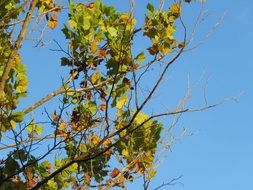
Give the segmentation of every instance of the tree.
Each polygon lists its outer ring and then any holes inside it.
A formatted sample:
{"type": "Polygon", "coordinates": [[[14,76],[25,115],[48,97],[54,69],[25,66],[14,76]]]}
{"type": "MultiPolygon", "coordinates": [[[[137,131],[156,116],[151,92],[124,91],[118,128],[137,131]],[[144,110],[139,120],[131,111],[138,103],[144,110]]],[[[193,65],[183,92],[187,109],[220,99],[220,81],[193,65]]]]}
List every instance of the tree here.
{"type": "Polygon", "coordinates": [[[134,181],[140,175],[144,180],[143,188],[147,189],[156,172],[154,165],[155,156],[159,148],[159,144],[162,131],[165,127],[159,118],[166,116],[176,116],[186,112],[197,111],[210,108],[215,105],[208,105],[194,110],[186,108],[181,105],[173,111],[153,114],[145,114],[145,109],[157,90],[169,68],[180,56],[189,42],[187,38],[187,29],[183,21],[182,14],[183,6],[190,6],[181,1],[174,1],[165,6],[162,0],[159,9],[147,2],[147,10],[143,24],[138,29],[134,15],[134,0],[130,1],[130,12],[121,12],[101,1],[75,3],[69,0],[67,4],[58,5],[52,0],[5,0],[0,2],[0,57],[1,61],[0,70],[0,115],[1,151],[7,152],[6,157],[1,153],[0,172],[0,189],[62,189],[66,188],[79,189],[97,188],[102,189],[110,189],[114,187],[125,187],[126,183],[134,181]],[[63,49],[57,41],[59,49],[64,55],[61,59],[61,65],[69,70],[69,77],[63,81],[59,88],[42,99],[23,110],[19,110],[19,100],[27,96],[28,82],[26,66],[22,61],[19,51],[26,37],[31,29],[29,24],[35,19],[46,22],[48,28],[54,30],[58,24],[58,14],[63,14],[64,9],[68,9],[68,21],[62,29],[65,39],[68,43],[68,47],[63,49]],[[30,113],[56,96],[60,98],[59,106],[51,113],[45,111],[50,122],[40,123],[34,118],[29,117],[30,113]],[[160,67],[161,73],[153,79],[155,82],[148,92],[141,96],[143,77],[151,67],[160,67]],[[141,52],[132,52],[137,34],[143,34],[142,38],[149,39],[150,43],[148,47],[143,47],[141,52]],[[175,34],[176,30],[183,30],[183,36],[176,39],[175,34]]]}

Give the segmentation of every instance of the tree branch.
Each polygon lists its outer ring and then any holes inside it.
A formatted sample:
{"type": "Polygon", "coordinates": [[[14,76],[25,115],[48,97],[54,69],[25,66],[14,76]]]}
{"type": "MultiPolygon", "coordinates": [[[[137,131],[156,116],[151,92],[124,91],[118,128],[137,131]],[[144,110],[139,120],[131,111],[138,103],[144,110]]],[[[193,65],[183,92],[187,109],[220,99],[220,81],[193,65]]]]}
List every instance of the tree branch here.
{"type": "Polygon", "coordinates": [[[111,78],[100,83],[95,85],[84,88],[76,89],[71,89],[73,88],[66,89],[66,85],[70,82],[72,81],[75,76],[76,75],[72,75],[64,84],[64,85],[57,90],[46,96],[40,100],[29,107],[23,110],[24,113],[27,114],[34,110],[45,103],[53,98],[58,95],[63,94],[61,93],[75,92],[89,90],[91,90],[105,84],[111,80],[111,78]]]}
{"type": "Polygon", "coordinates": [[[163,183],[163,184],[159,186],[152,190],[157,190],[163,188],[161,187],[172,185],[181,184],[183,183],[177,181],[183,177],[182,175],[176,178],[173,178],[173,179],[166,183],[163,183]]]}
{"type": "Polygon", "coordinates": [[[38,0],[33,0],[31,3],[30,7],[28,11],[24,22],[22,26],[21,30],[19,34],[16,42],[5,65],[3,73],[0,79],[0,93],[4,92],[5,85],[7,80],[8,80],[10,70],[13,68],[13,63],[14,59],[18,52],[18,51],[20,48],[24,39],[25,35],[27,29],[29,24],[32,17],[32,14],[35,8],[37,1],[38,0]]]}

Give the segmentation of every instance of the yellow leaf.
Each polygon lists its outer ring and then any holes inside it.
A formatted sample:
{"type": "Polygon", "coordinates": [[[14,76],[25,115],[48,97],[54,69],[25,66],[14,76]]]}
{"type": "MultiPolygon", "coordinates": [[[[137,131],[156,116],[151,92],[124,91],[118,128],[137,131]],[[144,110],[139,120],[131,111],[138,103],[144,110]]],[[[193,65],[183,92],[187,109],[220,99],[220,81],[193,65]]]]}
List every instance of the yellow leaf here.
{"type": "Polygon", "coordinates": [[[54,29],[58,24],[58,13],[59,12],[55,11],[53,12],[53,16],[48,19],[47,25],[49,28],[54,29]]]}
{"type": "Polygon", "coordinates": [[[57,128],[60,130],[65,131],[67,126],[67,123],[66,122],[62,120],[60,123],[59,127],[57,128]]]}
{"type": "Polygon", "coordinates": [[[136,24],[136,20],[132,18],[131,18],[129,14],[125,13],[126,14],[122,14],[119,19],[119,21],[120,23],[125,24],[127,23],[131,25],[132,26],[136,24]]]}
{"type": "Polygon", "coordinates": [[[95,145],[97,145],[100,141],[100,137],[96,136],[94,136],[91,138],[91,142],[95,145]]]}
{"type": "Polygon", "coordinates": [[[101,78],[101,74],[98,72],[97,72],[93,74],[90,78],[91,83],[94,84],[98,83],[101,78]]]}
{"type": "Polygon", "coordinates": [[[112,143],[110,139],[108,139],[103,142],[104,147],[106,147],[106,148],[110,146],[112,143]]]}
{"type": "Polygon", "coordinates": [[[49,7],[53,7],[53,0],[43,0],[43,4],[44,3],[49,7]]]}
{"type": "MultiPolygon", "coordinates": [[[[134,120],[137,125],[139,125],[146,121],[149,117],[149,116],[141,112],[139,112],[135,118],[135,120],[134,120]]],[[[134,111],[133,113],[134,115],[136,111],[134,111]]]]}
{"type": "Polygon", "coordinates": [[[52,29],[54,29],[57,25],[58,24],[57,20],[50,20],[52,19],[48,20],[47,26],[52,29]]]}
{"type": "MultiPolygon", "coordinates": [[[[111,140],[109,139],[108,139],[104,141],[103,144],[104,148],[109,148],[112,144],[111,140]]],[[[112,149],[108,149],[105,153],[104,151],[104,155],[107,155],[108,156],[112,154],[113,152],[113,150],[112,149]]]]}
{"type": "Polygon", "coordinates": [[[180,16],[181,10],[181,5],[179,3],[175,3],[171,5],[169,9],[170,12],[173,16],[178,17],[180,16]]]}
{"type": "Polygon", "coordinates": [[[17,92],[20,93],[25,93],[27,89],[28,84],[28,80],[25,78],[21,79],[23,80],[18,81],[18,85],[16,89],[17,92]]]}
{"type": "Polygon", "coordinates": [[[91,47],[90,48],[92,53],[96,53],[97,49],[97,42],[95,39],[93,42],[92,40],[91,47]]]}
{"type": "Polygon", "coordinates": [[[119,130],[123,128],[124,126],[121,122],[116,125],[116,129],[119,130]]]}
{"type": "Polygon", "coordinates": [[[129,14],[125,13],[126,14],[122,14],[119,19],[120,22],[126,23],[130,18],[129,14]]]}
{"type": "Polygon", "coordinates": [[[125,149],[122,150],[122,155],[127,159],[128,159],[130,155],[129,156],[129,152],[125,149]]]}
{"type": "Polygon", "coordinates": [[[127,95],[123,95],[123,97],[122,95],[118,101],[117,100],[116,107],[118,109],[122,109],[123,107],[126,103],[128,99],[127,95]]]}

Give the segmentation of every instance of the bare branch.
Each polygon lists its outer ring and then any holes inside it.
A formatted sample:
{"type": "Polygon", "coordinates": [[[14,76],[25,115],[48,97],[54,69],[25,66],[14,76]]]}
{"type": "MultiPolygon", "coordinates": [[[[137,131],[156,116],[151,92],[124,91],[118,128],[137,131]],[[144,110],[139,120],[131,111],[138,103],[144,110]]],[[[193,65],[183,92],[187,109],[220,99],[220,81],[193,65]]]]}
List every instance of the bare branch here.
{"type": "Polygon", "coordinates": [[[166,186],[174,185],[179,184],[184,185],[180,182],[177,181],[183,177],[182,175],[176,178],[174,178],[168,182],[164,183],[161,185],[153,189],[153,190],[157,190],[162,188],[166,186]]]}

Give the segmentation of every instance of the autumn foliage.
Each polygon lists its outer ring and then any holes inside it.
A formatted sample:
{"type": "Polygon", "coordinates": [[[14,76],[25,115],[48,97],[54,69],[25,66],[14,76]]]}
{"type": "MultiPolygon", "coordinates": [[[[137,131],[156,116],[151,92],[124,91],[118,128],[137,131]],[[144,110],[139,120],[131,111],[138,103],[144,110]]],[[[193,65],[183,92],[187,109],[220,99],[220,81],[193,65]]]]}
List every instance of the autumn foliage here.
{"type": "Polygon", "coordinates": [[[0,154],[0,189],[87,189],[91,188],[106,189],[117,187],[125,187],[128,182],[133,182],[139,175],[149,182],[156,174],[155,159],[158,149],[162,131],[165,126],[159,120],[159,116],[174,115],[188,110],[178,110],[168,113],[148,115],[143,109],[151,99],[169,67],[180,55],[187,44],[184,24],[181,17],[183,6],[190,6],[182,1],[172,1],[160,8],[146,2],[146,13],[143,23],[138,23],[132,12],[120,12],[115,7],[107,5],[102,0],[78,2],[68,1],[68,4],[58,4],[52,0],[6,0],[0,2],[0,85],[0,140],[3,145],[0,150],[4,152],[0,154]],[[26,65],[23,61],[19,52],[25,39],[30,23],[38,17],[48,28],[52,33],[59,26],[60,18],[67,9],[68,22],[63,25],[62,32],[68,45],[66,51],[61,48],[63,55],[60,60],[61,66],[69,69],[69,77],[59,85],[59,89],[23,110],[18,109],[20,99],[33,95],[26,93],[29,89],[26,65]],[[153,79],[156,83],[145,97],[140,97],[139,84],[148,68],[164,60],[160,75],[153,79]],[[57,96],[60,100],[59,107],[47,114],[49,122],[39,124],[35,118],[29,117],[30,112],[57,96]],[[141,34],[141,37],[149,40],[149,45],[138,52],[133,52],[133,46],[137,34],[141,34]],[[179,26],[185,34],[176,40],[175,33],[179,26]],[[12,31],[16,31],[19,35],[14,35],[12,31]],[[12,141],[7,138],[12,135],[12,141]]]}

